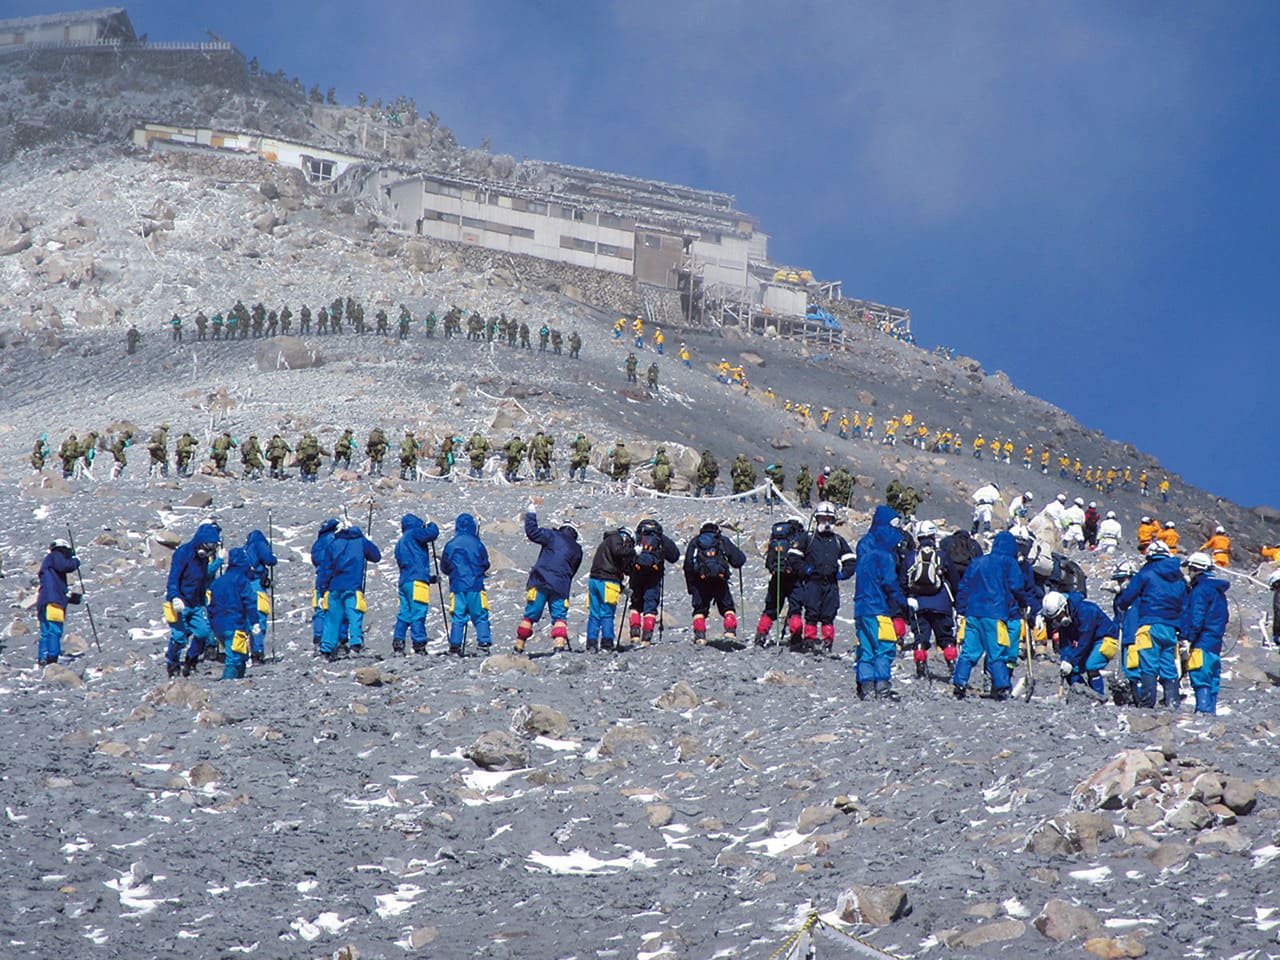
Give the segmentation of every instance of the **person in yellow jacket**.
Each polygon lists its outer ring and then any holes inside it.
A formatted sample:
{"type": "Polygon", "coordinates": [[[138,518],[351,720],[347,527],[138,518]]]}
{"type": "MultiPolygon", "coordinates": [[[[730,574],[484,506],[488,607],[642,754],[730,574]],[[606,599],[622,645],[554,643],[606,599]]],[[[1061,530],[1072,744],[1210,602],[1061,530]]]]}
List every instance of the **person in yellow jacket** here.
{"type": "Polygon", "coordinates": [[[1215,565],[1226,568],[1230,566],[1230,541],[1223,526],[1217,525],[1213,534],[1199,549],[1210,554],[1215,565]]]}
{"type": "Polygon", "coordinates": [[[1157,539],[1166,544],[1171,554],[1177,554],[1180,540],[1180,536],[1173,521],[1167,521],[1164,526],[1156,535],[1157,539]]]}
{"type": "Polygon", "coordinates": [[[908,432],[912,426],[914,421],[914,416],[909,410],[900,417],[900,424],[903,429],[908,432]]]}
{"type": "Polygon", "coordinates": [[[838,434],[841,439],[848,439],[850,426],[850,420],[847,414],[842,414],[838,424],[838,434]]]}
{"type": "Polygon", "coordinates": [[[891,419],[886,422],[884,434],[882,438],[882,444],[886,444],[892,446],[896,446],[896,436],[899,425],[898,419],[891,419]]]}
{"type": "Polygon", "coordinates": [[[919,424],[916,428],[916,445],[922,450],[926,449],[929,433],[927,426],[923,424],[919,424]]]}
{"type": "Polygon", "coordinates": [[[870,440],[874,439],[874,416],[869,412],[866,417],[865,426],[865,437],[870,440]]]}
{"type": "Polygon", "coordinates": [[[1001,448],[1002,457],[1004,464],[1011,464],[1012,458],[1015,448],[1011,440],[1006,439],[1001,448]]]}
{"type": "Polygon", "coordinates": [[[1263,546],[1260,551],[1262,556],[1265,561],[1274,562],[1280,562],[1280,546],[1272,547],[1267,547],[1263,546]]]}
{"type": "Polygon", "coordinates": [[[861,412],[855,411],[852,420],[852,436],[855,438],[861,438],[863,434],[863,426],[860,413],[861,412]]]}
{"type": "Polygon", "coordinates": [[[1170,483],[1166,476],[1165,478],[1162,478],[1158,486],[1158,490],[1164,503],[1168,503],[1169,497],[1170,483]]]}
{"type": "Polygon", "coordinates": [[[1149,516],[1143,516],[1137,530],[1138,551],[1143,555],[1161,528],[1160,523],[1149,516]]]}
{"type": "Polygon", "coordinates": [[[1022,457],[1023,465],[1026,470],[1031,470],[1034,462],[1035,453],[1032,445],[1028,444],[1024,446],[1022,457]]]}
{"type": "Polygon", "coordinates": [[[653,345],[656,352],[661,356],[664,352],[664,348],[665,338],[662,329],[657,327],[653,336],[653,345]]]}
{"type": "Polygon", "coordinates": [[[625,318],[620,317],[615,323],[613,327],[613,331],[615,339],[621,339],[622,336],[625,330],[626,322],[625,318]]]}
{"type": "Polygon", "coordinates": [[[1094,481],[1094,472],[1092,467],[1086,467],[1084,480],[1087,485],[1092,485],[1094,481]]]}
{"type": "Polygon", "coordinates": [[[1139,476],[1139,491],[1141,496],[1146,497],[1149,491],[1148,486],[1148,476],[1145,470],[1142,470],[1139,476]]]}
{"type": "Polygon", "coordinates": [[[832,415],[832,411],[828,408],[824,407],[820,419],[820,429],[824,431],[828,430],[829,425],[832,415]]]}
{"type": "Polygon", "coordinates": [[[722,357],[717,366],[717,378],[721,383],[729,384],[729,376],[731,367],[728,361],[722,357]]]}
{"type": "Polygon", "coordinates": [[[993,437],[988,444],[991,456],[993,462],[999,462],[1001,457],[1001,444],[999,440],[993,437]]]}
{"type": "Polygon", "coordinates": [[[985,440],[982,434],[978,434],[972,442],[973,457],[980,460],[986,444],[985,440]]]}
{"type": "Polygon", "coordinates": [[[1050,466],[1051,456],[1050,450],[1046,448],[1041,452],[1040,459],[1040,468],[1042,475],[1048,475],[1050,466]]]}
{"type": "Polygon", "coordinates": [[[1074,477],[1077,482],[1081,482],[1083,468],[1082,461],[1077,457],[1074,462],[1073,471],[1074,469],[1074,477]]]}
{"type": "Polygon", "coordinates": [[[679,358],[682,364],[687,368],[691,368],[691,355],[686,344],[681,343],[679,351],[679,358]]]}

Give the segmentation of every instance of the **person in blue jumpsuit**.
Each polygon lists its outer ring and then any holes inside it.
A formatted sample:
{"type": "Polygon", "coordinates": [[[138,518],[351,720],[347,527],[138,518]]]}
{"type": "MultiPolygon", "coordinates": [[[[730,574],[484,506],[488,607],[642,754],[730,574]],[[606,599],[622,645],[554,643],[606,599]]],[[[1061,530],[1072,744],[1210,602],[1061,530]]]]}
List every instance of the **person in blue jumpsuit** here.
{"type": "Polygon", "coordinates": [[[583,555],[576,529],[568,523],[555,527],[541,527],[537,524],[536,505],[531,502],[526,509],[524,527],[527,540],[540,545],[540,552],[530,572],[526,587],[526,604],[523,618],[518,627],[514,648],[516,653],[523,653],[527,642],[533,635],[533,626],[549,606],[552,623],[553,652],[567,649],[569,645],[567,622],[569,597],[573,579],[582,563],[583,555]]]}
{"type": "Polygon", "coordinates": [[[365,609],[363,581],[366,564],[381,562],[381,550],[356,526],[345,526],[340,523],[332,538],[325,546],[318,569],[318,588],[321,595],[328,594],[328,603],[319,652],[331,661],[336,660],[340,626],[345,617],[349,625],[349,649],[353,654],[363,650],[363,617],[365,609]]]}
{"type": "Polygon", "coordinates": [[[79,593],[68,591],[67,575],[79,569],[80,563],[68,541],[59,538],[53,540],[39,570],[39,589],[37,599],[37,615],[40,632],[38,648],[38,665],[42,667],[59,661],[67,605],[79,604],[82,598],[79,593]]]}
{"type": "Polygon", "coordinates": [[[1146,552],[1146,562],[1115,599],[1116,614],[1123,616],[1132,606],[1137,606],[1139,623],[1126,663],[1138,669],[1137,706],[1155,708],[1157,699],[1157,679],[1163,689],[1162,705],[1176,709],[1180,703],[1177,632],[1182,623],[1188,591],[1178,560],[1172,556],[1164,541],[1153,540],[1146,552]]]}
{"type": "Polygon", "coordinates": [[[972,668],[981,659],[985,659],[985,668],[991,679],[993,700],[1008,700],[1011,685],[1007,664],[1010,642],[1007,623],[1010,609],[1027,607],[1029,598],[1024,573],[1019,563],[1017,542],[1011,533],[1003,531],[995,535],[990,553],[971,561],[960,583],[956,599],[956,610],[961,619],[957,636],[962,646],[951,678],[956,699],[964,699],[972,668]]]}
{"type": "Polygon", "coordinates": [[[649,647],[663,604],[664,579],[666,564],[680,561],[680,552],[677,543],[665,534],[661,525],[656,519],[646,518],[636,525],[634,548],[635,555],[630,574],[631,593],[629,619],[629,634],[632,641],[637,641],[641,647],[649,647]]]}
{"type": "Polygon", "coordinates": [[[891,672],[899,641],[905,636],[908,602],[899,575],[896,549],[905,538],[892,522],[899,517],[892,508],[882,505],[874,512],[871,532],[859,541],[855,573],[854,613],[858,647],[858,657],[856,671],[858,698],[863,699],[871,692],[878,699],[897,699],[891,688],[891,672]]]}
{"type": "Polygon", "coordinates": [[[404,653],[406,636],[411,636],[414,654],[425,654],[427,641],[426,623],[429,610],[430,586],[439,579],[432,568],[430,551],[439,534],[439,528],[434,522],[426,521],[412,513],[406,513],[401,520],[402,534],[395,547],[394,554],[399,570],[399,607],[393,634],[393,653],[404,653]]]}
{"type": "Polygon", "coordinates": [[[208,611],[209,621],[214,641],[222,646],[224,663],[222,679],[236,679],[245,677],[245,664],[251,649],[251,641],[261,642],[262,629],[258,621],[258,596],[257,581],[253,579],[248,551],[243,548],[233,548],[229,553],[225,571],[211,584],[208,611]]]}
{"type": "Polygon", "coordinates": [[[1226,594],[1230,586],[1225,580],[1212,576],[1213,560],[1208,554],[1197,552],[1187,558],[1187,567],[1191,578],[1189,595],[1181,630],[1182,639],[1187,645],[1186,672],[1194,692],[1196,713],[1215,714],[1220,685],[1222,644],[1229,616],[1226,594]]]}
{"type": "Polygon", "coordinates": [[[606,530],[594,554],[588,581],[589,609],[586,633],[586,647],[588,652],[609,651],[615,648],[615,625],[616,609],[628,573],[634,560],[634,540],[629,530],[624,527],[606,530]]]}
{"type": "MultiPolygon", "coordinates": [[[[312,626],[313,646],[318,651],[321,643],[327,607],[327,599],[320,587],[321,575],[321,566],[324,553],[339,525],[337,518],[329,518],[322,523],[317,532],[317,537],[310,550],[310,559],[315,569],[315,577],[313,593],[313,607],[312,626]]],[[[349,624],[345,618],[340,625],[339,646],[345,648],[348,642],[349,624]]]]}
{"type": "MultiPolygon", "coordinates": [[[[924,521],[918,527],[916,548],[908,553],[904,561],[904,569],[909,573],[916,568],[917,560],[933,551],[941,579],[935,590],[932,584],[914,583],[907,577],[908,605],[911,612],[909,618],[915,640],[913,655],[917,677],[926,677],[928,652],[935,639],[949,667],[954,665],[958,652],[955,641],[953,589],[946,575],[944,558],[939,552],[936,523],[924,521]]],[[[921,570],[926,566],[922,561],[921,570]]]]}
{"type": "Polygon", "coordinates": [[[265,535],[255,528],[247,537],[244,549],[249,565],[248,576],[255,590],[256,616],[257,629],[251,632],[252,647],[251,658],[253,663],[262,664],[265,660],[265,640],[271,612],[270,589],[275,567],[278,561],[265,535]]]}
{"type": "Polygon", "coordinates": [[[485,577],[490,565],[487,550],[479,537],[477,525],[473,515],[461,512],[454,521],[454,535],[445,546],[440,557],[440,570],[449,577],[451,623],[449,641],[449,654],[463,656],[465,632],[468,623],[474,624],[478,647],[482,655],[488,655],[491,649],[491,634],[487,594],[485,590],[485,577]]]}
{"type": "Polygon", "coordinates": [[[166,588],[166,618],[170,624],[170,637],[166,658],[167,671],[170,678],[181,671],[183,676],[189,676],[193,671],[211,635],[206,608],[206,594],[212,577],[210,571],[214,564],[221,535],[217,526],[210,522],[199,525],[191,540],[178,546],[172,558],[166,588]]]}
{"type": "Polygon", "coordinates": [[[1087,600],[1078,592],[1062,593],[1050,590],[1043,596],[1042,611],[1047,630],[1057,632],[1059,640],[1060,670],[1068,684],[1086,683],[1099,695],[1106,694],[1101,672],[1120,649],[1117,626],[1097,604],[1087,600]]]}

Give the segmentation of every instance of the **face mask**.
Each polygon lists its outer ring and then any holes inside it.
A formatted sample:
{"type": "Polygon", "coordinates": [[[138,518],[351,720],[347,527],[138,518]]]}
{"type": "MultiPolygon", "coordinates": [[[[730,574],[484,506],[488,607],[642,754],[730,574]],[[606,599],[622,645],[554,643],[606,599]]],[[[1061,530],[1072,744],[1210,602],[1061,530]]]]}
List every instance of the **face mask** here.
{"type": "Polygon", "coordinates": [[[833,529],[833,523],[825,521],[819,521],[816,526],[819,533],[830,533],[833,529]]]}

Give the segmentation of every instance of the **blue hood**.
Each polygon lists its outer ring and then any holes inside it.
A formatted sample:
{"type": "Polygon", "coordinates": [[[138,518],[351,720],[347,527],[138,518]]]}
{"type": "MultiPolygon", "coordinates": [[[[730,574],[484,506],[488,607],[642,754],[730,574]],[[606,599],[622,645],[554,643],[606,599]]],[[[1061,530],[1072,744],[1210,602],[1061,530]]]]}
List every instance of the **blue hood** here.
{"type": "Polygon", "coordinates": [[[227,567],[228,572],[236,570],[246,570],[250,565],[248,555],[245,549],[237,547],[230,550],[228,554],[227,567]]]}
{"type": "Polygon", "coordinates": [[[317,533],[320,536],[331,533],[337,529],[339,522],[336,518],[329,518],[322,523],[317,533]]]}
{"type": "Polygon", "coordinates": [[[425,526],[424,520],[412,513],[406,513],[401,520],[401,528],[402,532],[407,532],[412,529],[417,529],[425,526]]]}
{"type": "Polygon", "coordinates": [[[1009,531],[1002,531],[994,537],[991,549],[991,554],[1010,557],[1016,559],[1018,555],[1018,546],[1016,538],[1009,531]]]}
{"type": "Polygon", "coordinates": [[[206,544],[215,544],[221,542],[221,534],[218,528],[212,524],[205,523],[200,525],[197,529],[192,539],[192,543],[197,545],[206,544]]]}
{"type": "Polygon", "coordinates": [[[463,535],[471,535],[473,536],[477,534],[477,525],[473,516],[467,513],[460,513],[455,520],[455,533],[463,535]]]}

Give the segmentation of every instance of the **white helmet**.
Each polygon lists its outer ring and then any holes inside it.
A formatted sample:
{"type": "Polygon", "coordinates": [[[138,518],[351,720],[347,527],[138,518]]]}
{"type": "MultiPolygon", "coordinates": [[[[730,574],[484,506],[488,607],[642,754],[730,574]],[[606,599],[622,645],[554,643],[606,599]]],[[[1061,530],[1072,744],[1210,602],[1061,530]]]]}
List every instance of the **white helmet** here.
{"type": "Polygon", "coordinates": [[[1091,508],[1095,508],[1098,506],[1097,505],[1096,501],[1090,501],[1089,503],[1089,507],[1091,508]]]}
{"type": "Polygon", "coordinates": [[[1116,515],[1114,511],[1108,511],[1106,515],[1106,519],[1115,519],[1116,515]]]}
{"type": "Polygon", "coordinates": [[[1175,523],[1172,521],[1168,521],[1164,524],[1166,529],[1171,529],[1175,528],[1175,523]]]}
{"type": "Polygon", "coordinates": [[[1172,556],[1170,549],[1167,544],[1160,540],[1153,540],[1148,547],[1146,552],[1148,557],[1168,557],[1172,556]]]}
{"type": "Polygon", "coordinates": [[[1072,503],[1077,506],[1083,507],[1084,503],[1083,499],[1077,496],[1072,503]]]}
{"type": "Polygon", "coordinates": [[[1044,595],[1042,603],[1042,611],[1046,619],[1053,620],[1059,619],[1067,610],[1067,597],[1062,593],[1055,591],[1049,591],[1044,595]]]}
{"type": "Polygon", "coordinates": [[[814,513],[814,517],[836,517],[836,510],[832,503],[828,501],[821,501],[818,505],[814,513]]]}
{"type": "Polygon", "coordinates": [[[1067,499],[1065,493],[1060,493],[1056,496],[1056,500],[1061,503],[1065,503],[1067,499]]]}
{"type": "Polygon", "coordinates": [[[1024,501],[1029,502],[1034,500],[1033,492],[1028,491],[1024,491],[1022,495],[1024,501]]]}
{"type": "Polygon", "coordinates": [[[65,538],[55,538],[50,544],[49,550],[61,549],[69,551],[71,550],[71,545],[65,538]]]}
{"type": "Polygon", "coordinates": [[[1186,559],[1186,564],[1190,569],[1203,572],[1211,569],[1213,565],[1212,560],[1208,554],[1201,552],[1194,552],[1186,559]]]}
{"type": "Polygon", "coordinates": [[[1151,522],[1151,518],[1145,515],[1141,518],[1141,522],[1145,524],[1151,522]]]}
{"type": "Polygon", "coordinates": [[[933,521],[925,520],[919,523],[917,527],[917,536],[921,537],[932,536],[936,536],[937,532],[937,526],[933,521]]]}
{"type": "Polygon", "coordinates": [[[1118,563],[1111,577],[1112,580],[1119,580],[1133,576],[1136,571],[1133,562],[1125,558],[1118,563]]]}
{"type": "Polygon", "coordinates": [[[1280,584],[1280,569],[1279,569],[1272,572],[1268,579],[1268,586],[1274,587],[1280,584]]]}
{"type": "Polygon", "coordinates": [[[1225,534],[1225,528],[1221,525],[1217,525],[1215,528],[1215,534],[1225,534]]]}

